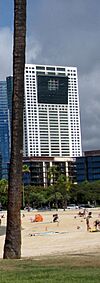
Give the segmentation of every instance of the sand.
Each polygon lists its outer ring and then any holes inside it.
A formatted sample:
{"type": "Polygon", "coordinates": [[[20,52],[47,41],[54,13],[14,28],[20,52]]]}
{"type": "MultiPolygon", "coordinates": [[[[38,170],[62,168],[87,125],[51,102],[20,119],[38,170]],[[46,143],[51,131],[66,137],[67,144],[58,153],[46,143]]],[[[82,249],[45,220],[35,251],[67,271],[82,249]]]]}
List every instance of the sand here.
{"type": "MultiPolygon", "coordinates": [[[[59,219],[59,223],[52,223],[52,215],[57,212],[53,211],[44,211],[40,212],[36,211],[29,212],[21,212],[22,224],[22,246],[21,250],[22,257],[35,257],[47,255],[51,255],[74,254],[79,254],[100,253],[100,232],[87,232],[86,224],[86,220],[82,217],[78,217],[78,210],[68,210],[64,211],[62,210],[58,210],[59,219]],[[43,217],[44,221],[40,223],[35,223],[31,221],[37,213],[41,213],[43,217]],[[25,217],[22,217],[23,213],[24,213],[25,217]]],[[[0,258],[4,257],[3,256],[3,249],[5,237],[6,225],[6,212],[4,212],[5,218],[2,218],[2,223],[0,229],[0,258]]],[[[98,208],[96,209],[91,209],[92,213],[92,217],[90,220],[90,226],[93,227],[93,223],[95,219],[99,218],[100,209],[98,208]]],[[[2,211],[1,214],[2,216],[2,211]]]]}

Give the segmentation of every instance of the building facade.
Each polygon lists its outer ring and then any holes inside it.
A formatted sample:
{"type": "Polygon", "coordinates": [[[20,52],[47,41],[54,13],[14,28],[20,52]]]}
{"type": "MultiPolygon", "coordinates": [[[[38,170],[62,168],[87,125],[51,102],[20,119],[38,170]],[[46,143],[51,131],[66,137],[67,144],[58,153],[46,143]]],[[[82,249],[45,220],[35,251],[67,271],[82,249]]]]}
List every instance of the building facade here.
{"type": "Polygon", "coordinates": [[[7,88],[7,94],[8,108],[8,119],[9,133],[9,154],[11,151],[11,130],[12,116],[12,102],[13,88],[13,78],[14,77],[10,76],[6,78],[7,88]]]}
{"type": "Polygon", "coordinates": [[[0,151],[0,181],[2,178],[2,155],[0,151]]]}
{"type": "Polygon", "coordinates": [[[5,178],[5,180],[8,176],[7,164],[9,161],[9,136],[8,119],[8,110],[7,93],[7,86],[6,81],[0,81],[0,149],[2,160],[2,178],[5,178]]]}
{"type": "Polygon", "coordinates": [[[46,65],[40,65],[26,64],[25,69],[25,88],[24,111],[24,156],[45,156],[76,157],[82,155],[81,140],[80,117],[79,101],[78,84],[77,68],[73,67],[54,66],[46,65]]]}
{"type": "Polygon", "coordinates": [[[23,175],[23,181],[24,185],[29,185],[27,184],[38,186],[42,186],[46,187],[56,182],[59,176],[59,175],[63,174],[64,176],[68,177],[70,181],[74,183],[76,180],[76,171],[75,162],[74,158],[56,157],[24,157],[23,162],[23,166],[24,164],[28,166],[30,173],[26,171],[23,175]],[[52,175],[49,174],[51,168],[52,175]],[[54,168],[53,172],[52,170],[52,168],[54,168]]]}
{"type": "Polygon", "coordinates": [[[83,181],[87,181],[85,180],[92,182],[90,181],[95,181],[100,180],[100,150],[94,150],[96,151],[92,150],[94,151],[88,151],[84,152],[84,156],[76,158],[76,179],[78,183],[83,181]]]}

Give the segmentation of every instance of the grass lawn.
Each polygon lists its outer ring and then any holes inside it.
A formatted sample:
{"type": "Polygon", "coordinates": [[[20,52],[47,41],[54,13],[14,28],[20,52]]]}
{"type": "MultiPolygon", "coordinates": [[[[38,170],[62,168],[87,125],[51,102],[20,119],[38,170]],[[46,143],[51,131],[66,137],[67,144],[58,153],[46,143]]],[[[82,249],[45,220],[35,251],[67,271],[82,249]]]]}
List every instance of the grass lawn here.
{"type": "Polygon", "coordinates": [[[69,256],[46,257],[40,258],[31,259],[13,260],[0,260],[0,283],[57,283],[55,282],[60,283],[58,282],[64,283],[68,282],[69,283],[73,282],[78,283],[88,283],[92,282],[95,283],[99,283],[100,281],[100,255],[77,255],[75,256],[71,255],[69,256]]]}

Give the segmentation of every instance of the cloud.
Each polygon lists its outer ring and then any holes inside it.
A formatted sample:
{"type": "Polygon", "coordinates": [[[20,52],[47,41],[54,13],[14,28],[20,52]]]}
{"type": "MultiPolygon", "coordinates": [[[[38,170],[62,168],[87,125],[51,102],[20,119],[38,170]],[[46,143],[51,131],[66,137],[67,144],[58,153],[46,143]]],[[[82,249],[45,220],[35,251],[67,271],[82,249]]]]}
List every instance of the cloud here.
{"type": "Polygon", "coordinates": [[[90,73],[82,75],[80,78],[80,92],[81,90],[80,99],[81,114],[82,134],[83,147],[84,151],[86,149],[90,150],[95,149],[100,149],[100,143],[99,145],[100,137],[100,133],[99,129],[100,125],[100,66],[95,68],[90,72],[90,73]]]}
{"type": "Polygon", "coordinates": [[[10,29],[10,28],[7,27],[5,28],[0,29],[0,80],[3,80],[12,73],[12,33],[10,29]]]}
{"type": "Polygon", "coordinates": [[[29,36],[27,39],[26,50],[26,61],[27,63],[31,63],[32,64],[34,60],[37,60],[37,57],[41,54],[42,48],[41,44],[35,39],[34,38],[33,36],[29,36]]]}
{"type": "MultiPolygon", "coordinates": [[[[12,64],[13,56],[13,36],[12,32],[9,27],[5,27],[5,28],[0,29],[0,80],[5,80],[6,77],[11,75],[12,74],[13,62],[12,64]]],[[[26,48],[26,59],[27,63],[31,63],[35,60],[37,60],[37,58],[41,53],[42,48],[40,44],[36,38],[35,40],[33,36],[28,36],[26,40],[27,41],[26,48]]]]}
{"type": "MultiPolygon", "coordinates": [[[[47,64],[71,66],[75,66],[78,68],[79,86],[81,116],[82,139],[83,150],[96,149],[94,148],[100,149],[100,136],[99,132],[100,116],[99,112],[100,98],[100,78],[99,80],[100,67],[100,0],[49,0],[29,0],[27,3],[27,54],[27,63],[47,64]]],[[[0,71],[2,78],[11,73],[12,35],[9,28],[0,29],[0,71]]]]}
{"type": "Polygon", "coordinates": [[[39,43],[40,41],[42,48],[38,55],[37,60],[33,59],[33,63],[41,63],[62,65],[71,66],[75,66],[78,68],[80,101],[81,117],[82,138],[83,150],[96,149],[94,148],[100,149],[100,133],[99,129],[100,119],[99,109],[100,101],[100,82],[99,78],[100,68],[100,38],[99,34],[100,20],[99,10],[100,11],[100,0],[93,1],[95,0],[72,0],[68,1],[64,0],[42,0],[36,1],[35,2],[29,1],[29,7],[28,12],[29,16],[28,27],[28,31],[31,35],[32,38],[36,37],[39,43]]]}
{"type": "Polygon", "coordinates": [[[37,39],[42,45],[42,51],[39,55],[37,59],[43,62],[45,61],[50,64],[69,65],[76,65],[78,68],[80,73],[89,71],[93,66],[94,64],[98,64],[99,56],[99,50],[100,42],[99,31],[100,19],[98,10],[100,6],[100,2],[97,0],[95,4],[93,0],[82,1],[84,0],[73,0],[69,1],[63,0],[50,0],[52,1],[44,0],[40,0],[36,2],[29,1],[28,18],[29,19],[27,27],[28,28],[28,32],[34,39],[34,34],[37,39]]]}

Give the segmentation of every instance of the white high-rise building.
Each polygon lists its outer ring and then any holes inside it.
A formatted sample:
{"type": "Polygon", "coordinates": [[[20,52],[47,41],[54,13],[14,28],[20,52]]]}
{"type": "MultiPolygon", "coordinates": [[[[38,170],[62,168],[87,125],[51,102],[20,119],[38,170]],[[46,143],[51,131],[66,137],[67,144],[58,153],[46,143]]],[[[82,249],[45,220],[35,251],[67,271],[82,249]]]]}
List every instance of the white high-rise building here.
{"type": "Polygon", "coordinates": [[[80,119],[79,100],[78,85],[77,68],[75,67],[54,66],[48,65],[40,65],[26,64],[25,69],[25,88],[24,111],[24,156],[55,156],[76,157],[82,155],[81,140],[80,119]]]}

